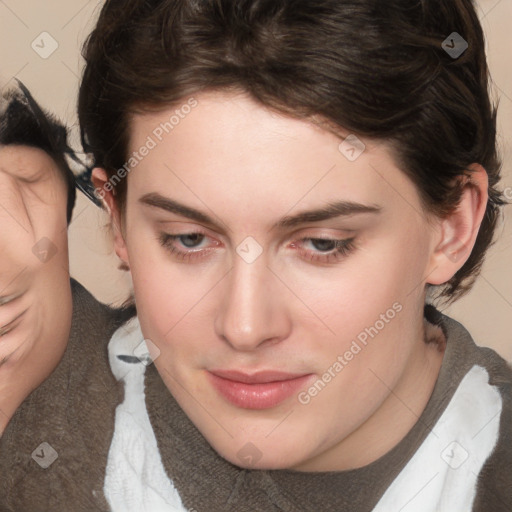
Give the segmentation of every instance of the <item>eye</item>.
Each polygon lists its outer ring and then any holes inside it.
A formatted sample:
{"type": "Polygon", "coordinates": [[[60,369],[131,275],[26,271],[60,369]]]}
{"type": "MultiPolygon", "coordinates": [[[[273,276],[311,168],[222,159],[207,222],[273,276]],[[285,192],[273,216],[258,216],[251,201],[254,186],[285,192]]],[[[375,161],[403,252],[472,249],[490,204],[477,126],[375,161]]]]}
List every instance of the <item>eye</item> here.
{"type": "Polygon", "coordinates": [[[0,328],[0,338],[5,336],[14,329],[14,325],[13,327],[11,323],[1,327],[0,328]]]}
{"type": "Polygon", "coordinates": [[[5,336],[12,331],[20,324],[20,320],[27,310],[25,310],[11,321],[8,323],[2,326],[0,326],[0,338],[4,336],[5,336]]]}
{"type": "MultiPolygon", "coordinates": [[[[173,257],[180,261],[189,261],[206,258],[220,243],[214,240],[209,246],[204,244],[210,237],[202,232],[196,232],[177,234],[171,234],[163,232],[159,234],[159,242],[173,257]]],[[[301,239],[297,242],[292,242],[291,247],[297,248],[300,255],[309,261],[323,263],[335,263],[341,260],[355,249],[354,238],[348,239],[335,239],[310,237],[301,239]],[[310,244],[314,250],[303,248],[306,243],[310,244]]]]}
{"type": "Polygon", "coordinates": [[[295,242],[290,245],[293,247],[298,247],[299,254],[309,261],[324,263],[335,263],[341,260],[350,254],[355,248],[355,238],[345,239],[314,238],[310,237],[299,240],[302,244],[298,245],[295,242]],[[313,250],[304,249],[305,243],[309,243],[313,248],[313,250]]]}
{"type": "MultiPolygon", "coordinates": [[[[201,245],[208,237],[205,233],[199,232],[195,232],[180,234],[171,234],[162,232],[159,236],[159,240],[161,245],[180,261],[188,261],[194,259],[207,257],[205,256],[211,252],[212,247],[208,248],[201,245]]],[[[217,247],[219,243],[214,241],[212,246],[217,247]]]]}

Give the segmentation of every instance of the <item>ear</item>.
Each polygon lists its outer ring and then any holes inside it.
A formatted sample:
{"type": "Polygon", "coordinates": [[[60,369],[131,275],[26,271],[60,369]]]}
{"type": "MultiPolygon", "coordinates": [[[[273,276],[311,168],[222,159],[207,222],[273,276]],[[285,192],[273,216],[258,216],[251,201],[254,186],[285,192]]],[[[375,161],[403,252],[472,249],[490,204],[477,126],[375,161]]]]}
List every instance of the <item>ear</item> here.
{"type": "Polygon", "coordinates": [[[95,194],[101,200],[111,219],[112,227],[114,234],[114,247],[117,255],[129,270],[129,261],[127,248],[123,233],[121,216],[114,192],[114,189],[108,180],[108,176],[105,170],[101,168],[94,168],[92,172],[91,179],[95,189],[95,194]]]}
{"type": "Polygon", "coordinates": [[[471,172],[469,176],[463,176],[456,178],[463,180],[464,188],[460,203],[456,210],[447,217],[439,221],[441,229],[431,256],[430,266],[431,270],[426,282],[435,285],[443,284],[450,280],[453,276],[465,263],[469,257],[474,246],[485,213],[488,200],[488,176],[486,171],[480,164],[473,164],[467,169],[471,172]]]}

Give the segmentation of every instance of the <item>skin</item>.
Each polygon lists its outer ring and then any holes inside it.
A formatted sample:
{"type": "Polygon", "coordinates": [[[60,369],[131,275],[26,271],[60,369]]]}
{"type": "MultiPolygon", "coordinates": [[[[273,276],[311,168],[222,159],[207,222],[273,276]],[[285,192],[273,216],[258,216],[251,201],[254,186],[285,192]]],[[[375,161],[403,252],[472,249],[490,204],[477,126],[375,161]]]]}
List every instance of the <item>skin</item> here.
{"type": "Polygon", "coordinates": [[[0,435],[16,409],[30,393],[46,379],[57,365],[63,355],[70,332],[72,304],[68,266],[67,225],[66,216],[67,190],[62,176],[52,158],[42,150],[21,146],[0,146],[0,223],[2,227],[0,239],[0,355],[0,435]]]}
{"type": "MultiPolygon", "coordinates": [[[[112,216],[117,254],[130,268],[142,331],[161,351],[154,363],[171,393],[212,447],[223,457],[236,465],[262,469],[289,468],[304,471],[346,470],[372,462],[395,446],[417,421],[433,390],[444,353],[434,344],[425,342],[426,328],[423,316],[426,283],[443,284],[464,264],[474,243],[487,203],[487,176],[482,166],[473,166],[472,184],[467,184],[460,207],[448,219],[436,219],[423,212],[416,187],[397,166],[388,147],[366,140],[366,150],[352,163],[339,150],[340,138],[314,124],[273,113],[244,95],[226,91],[196,94],[198,105],[128,173],[126,206],[122,215],[111,191],[103,199],[112,216]],[[302,390],[306,390],[329,369],[364,329],[372,326],[396,302],[403,308],[307,405],[300,403],[296,394],[274,407],[254,411],[231,404],[208,381],[209,369],[238,369],[250,374],[264,369],[312,375],[302,390]],[[279,219],[341,199],[380,207],[379,214],[365,213],[282,228],[271,228],[279,219]],[[155,192],[203,212],[214,220],[215,226],[141,203],[141,197],[155,192]],[[335,260],[333,246],[317,245],[310,238],[347,240],[355,237],[353,250],[335,260]],[[235,250],[250,235],[264,252],[250,265],[235,250]],[[190,253],[184,258],[159,243],[161,234],[183,235],[169,243],[176,250],[190,253]],[[250,442],[260,455],[248,463],[236,454],[250,442]],[[198,238],[183,236],[196,231],[206,235],[198,238]]],[[[157,127],[175,112],[175,106],[161,112],[133,117],[129,152],[138,150],[157,127]]],[[[99,167],[92,174],[96,188],[104,187],[108,175],[99,167]]]]}

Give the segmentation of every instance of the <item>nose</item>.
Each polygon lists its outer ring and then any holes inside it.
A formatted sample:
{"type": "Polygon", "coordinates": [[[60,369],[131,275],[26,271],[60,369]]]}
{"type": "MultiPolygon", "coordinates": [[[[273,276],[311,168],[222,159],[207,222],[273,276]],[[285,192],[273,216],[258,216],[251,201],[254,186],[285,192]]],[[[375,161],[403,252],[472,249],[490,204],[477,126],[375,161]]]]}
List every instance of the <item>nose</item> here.
{"type": "Polygon", "coordinates": [[[236,350],[243,351],[252,351],[261,347],[275,344],[287,337],[291,327],[291,323],[286,304],[286,297],[281,284],[268,267],[265,258],[261,257],[256,261],[249,264],[235,254],[234,266],[224,282],[224,287],[221,292],[222,296],[216,318],[215,325],[216,334],[223,339],[236,350]]]}

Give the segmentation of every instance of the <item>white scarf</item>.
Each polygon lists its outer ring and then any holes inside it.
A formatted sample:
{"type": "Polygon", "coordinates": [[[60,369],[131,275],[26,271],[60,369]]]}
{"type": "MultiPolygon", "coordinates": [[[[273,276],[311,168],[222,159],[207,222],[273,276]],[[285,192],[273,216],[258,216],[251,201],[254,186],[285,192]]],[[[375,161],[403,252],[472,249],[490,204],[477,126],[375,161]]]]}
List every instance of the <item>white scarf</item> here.
{"type": "MultiPolygon", "coordinates": [[[[485,462],[493,450],[499,435],[499,421],[502,409],[502,400],[497,388],[489,384],[489,375],[483,367],[475,365],[465,376],[445,410],[430,433],[384,494],[372,512],[388,512],[395,509],[404,512],[467,512],[471,510],[476,491],[477,478],[485,462]]],[[[146,365],[152,363],[143,354],[148,351],[136,316],[115,332],[109,344],[109,357],[112,370],[117,380],[123,380],[125,387],[125,400],[116,409],[115,429],[107,463],[104,492],[113,512],[195,512],[184,507],[177,491],[165,471],[146,409],[144,389],[144,376],[146,365]]]]}
{"type": "Polygon", "coordinates": [[[109,451],[104,488],[105,496],[113,512],[190,512],[185,508],[175,487],[165,472],[146,408],[144,389],[144,376],[147,363],[151,365],[149,357],[141,355],[147,350],[138,320],[135,316],[113,334],[108,347],[110,365],[116,379],[124,382],[125,390],[125,399],[116,409],[114,434],[109,451]]]}

